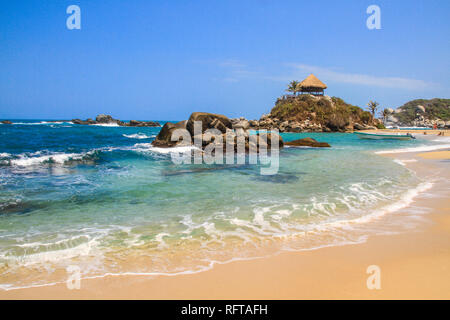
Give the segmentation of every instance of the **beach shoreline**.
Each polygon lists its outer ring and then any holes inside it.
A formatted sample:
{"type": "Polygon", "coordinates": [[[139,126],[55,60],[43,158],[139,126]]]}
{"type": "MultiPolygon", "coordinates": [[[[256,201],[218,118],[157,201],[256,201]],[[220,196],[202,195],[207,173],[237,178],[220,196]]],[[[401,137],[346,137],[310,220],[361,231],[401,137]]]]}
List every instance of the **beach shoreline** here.
{"type": "MultiPolygon", "coordinates": [[[[424,194],[419,194],[414,200],[414,207],[426,208],[429,212],[419,218],[419,228],[397,234],[372,234],[364,243],[330,246],[312,250],[289,252],[285,251],[264,258],[235,261],[216,265],[208,270],[202,272],[172,276],[150,276],[134,275],[106,276],[94,279],[81,279],[81,289],[69,290],[65,283],[46,286],[7,290],[0,290],[0,299],[403,299],[450,299],[450,280],[448,273],[450,266],[450,205],[447,200],[450,196],[448,185],[450,179],[445,161],[449,159],[448,150],[442,151],[388,154],[382,156],[393,157],[426,181],[433,181],[433,187],[424,194]],[[368,290],[366,283],[369,276],[366,271],[370,265],[380,266],[381,274],[381,290],[368,290]]],[[[409,214],[410,206],[390,214],[400,217],[409,214]]]]}

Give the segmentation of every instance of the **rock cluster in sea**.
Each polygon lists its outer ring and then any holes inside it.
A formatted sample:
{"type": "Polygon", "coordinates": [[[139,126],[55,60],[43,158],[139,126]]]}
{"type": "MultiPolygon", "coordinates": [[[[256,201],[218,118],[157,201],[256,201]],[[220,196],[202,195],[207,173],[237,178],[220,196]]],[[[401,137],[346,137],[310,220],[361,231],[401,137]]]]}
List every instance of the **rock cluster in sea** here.
{"type": "Polygon", "coordinates": [[[257,132],[252,139],[248,130],[250,127],[249,122],[243,118],[237,119],[230,119],[224,115],[201,112],[193,112],[188,120],[181,121],[176,123],[167,122],[162,128],[158,135],[151,144],[156,147],[171,147],[187,145],[198,145],[203,149],[207,147],[223,148],[224,153],[227,149],[227,145],[232,147],[234,151],[239,151],[240,145],[247,152],[250,150],[260,151],[262,147],[269,151],[272,147],[272,143],[277,141],[279,148],[282,148],[284,143],[280,135],[273,132],[257,132]],[[180,132],[185,132],[189,138],[189,141],[176,138],[180,132]],[[215,129],[216,134],[212,134],[210,129],[215,129]],[[183,130],[176,131],[178,128],[183,130]],[[177,136],[173,136],[176,132],[177,136]]]}
{"type": "Polygon", "coordinates": [[[142,121],[132,120],[128,122],[124,122],[120,120],[112,118],[112,116],[103,114],[101,114],[97,116],[95,120],[89,118],[85,120],[77,119],[71,119],[72,123],[82,125],[108,124],[116,124],[120,126],[137,127],[158,127],[162,126],[157,122],[151,121],[142,121]]]}

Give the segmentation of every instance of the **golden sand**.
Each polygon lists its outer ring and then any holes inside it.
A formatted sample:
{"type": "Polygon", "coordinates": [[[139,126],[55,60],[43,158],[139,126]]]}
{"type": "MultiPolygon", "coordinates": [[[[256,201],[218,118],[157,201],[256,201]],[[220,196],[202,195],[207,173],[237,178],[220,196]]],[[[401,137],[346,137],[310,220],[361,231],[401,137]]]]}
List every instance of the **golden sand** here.
{"type": "MultiPolygon", "coordinates": [[[[0,291],[0,298],[5,299],[189,299],[450,299],[450,191],[447,184],[442,185],[438,184],[434,187],[436,198],[417,198],[415,205],[431,209],[431,213],[426,215],[421,228],[404,234],[371,236],[367,242],[360,244],[330,247],[310,251],[296,252],[286,252],[266,258],[244,261],[238,261],[216,266],[208,271],[185,275],[152,277],[140,276],[114,276],[82,281],[80,290],[68,290],[65,284],[43,287],[0,291]],[[373,264],[381,268],[380,289],[369,290],[367,286],[367,268],[373,264]]],[[[416,155],[417,162],[408,162],[408,166],[423,175],[440,176],[447,183],[450,175],[447,164],[422,158],[435,159],[437,153],[442,160],[443,153],[447,157],[449,151],[416,155]]],[[[399,156],[411,158],[411,154],[399,156]]]]}
{"type": "Polygon", "coordinates": [[[438,151],[434,152],[431,152],[421,153],[417,155],[425,159],[444,160],[449,160],[450,158],[450,151],[438,151]]]}

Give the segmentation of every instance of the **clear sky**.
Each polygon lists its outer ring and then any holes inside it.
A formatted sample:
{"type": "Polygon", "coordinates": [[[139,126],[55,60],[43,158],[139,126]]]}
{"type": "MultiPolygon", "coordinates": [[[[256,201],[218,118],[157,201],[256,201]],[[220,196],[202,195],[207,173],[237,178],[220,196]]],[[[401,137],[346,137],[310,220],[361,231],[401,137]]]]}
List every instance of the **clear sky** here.
{"type": "Polygon", "coordinates": [[[0,0],[0,118],[34,118],[63,119],[95,117],[98,113],[107,113],[121,119],[183,120],[193,111],[222,113],[232,117],[258,118],[271,109],[277,97],[283,94],[289,80],[301,80],[312,72],[328,85],[327,95],[342,97],[345,101],[364,107],[369,100],[377,100],[382,107],[397,107],[412,99],[437,97],[450,98],[450,0],[407,1],[397,0],[314,1],[252,0],[227,1],[125,0],[94,1],[60,0],[0,0]],[[66,8],[73,3],[81,8],[81,30],[68,30],[66,26],[66,8]],[[366,8],[373,3],[381,7],[381,30],[368,30],[366,8]]]}

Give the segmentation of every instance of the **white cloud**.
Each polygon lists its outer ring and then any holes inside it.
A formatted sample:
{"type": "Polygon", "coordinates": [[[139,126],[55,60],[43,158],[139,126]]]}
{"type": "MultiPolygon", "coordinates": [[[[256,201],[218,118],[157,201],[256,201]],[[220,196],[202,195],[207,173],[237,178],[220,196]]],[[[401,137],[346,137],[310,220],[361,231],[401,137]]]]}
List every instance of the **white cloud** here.
{"type": "Polygon", "coordinates": [[[219,62],[219,66],[224,67],[238,69],[243,69],[247,67],[246,65],[237,60],[233,59],[229,59],[219,62]]]}
{"type": "Polygon", "coordinates": [[[319,78],[329,82],[344,83],[367,86],[374,86],[388,88],[393,88],[413,90],[425,89],[436,84],[434,84],[421,80],[399,77],[382,77],[364,74],[350,73],[340,72],[327,68],[320,67],[302,64],[290,64],[290,66],[294,68],[294,73],[301,73],[304,75],[307,73],[313,73],[319,78]]]}
{"type": "Polygon", "coordinates": [[[284,64],[290,69],[286,74],[276,75],[270,75],[250,70],[248,66],[238,60],[230,59],[219,62],[219,66],[227,70],[227,74],[223,80],[229,82],[237,82],[243,79],[263,79],[267,80],[288,82],[294,79],[301,80],[311,73],[313,73],[326,83],[343,83],[356,85],[411,90],[419,90],[428,89],[437,85],[426,81],[401,77],[384,77],[365,74],[341,72],[334,69],[296,63],[284,64]]]}

